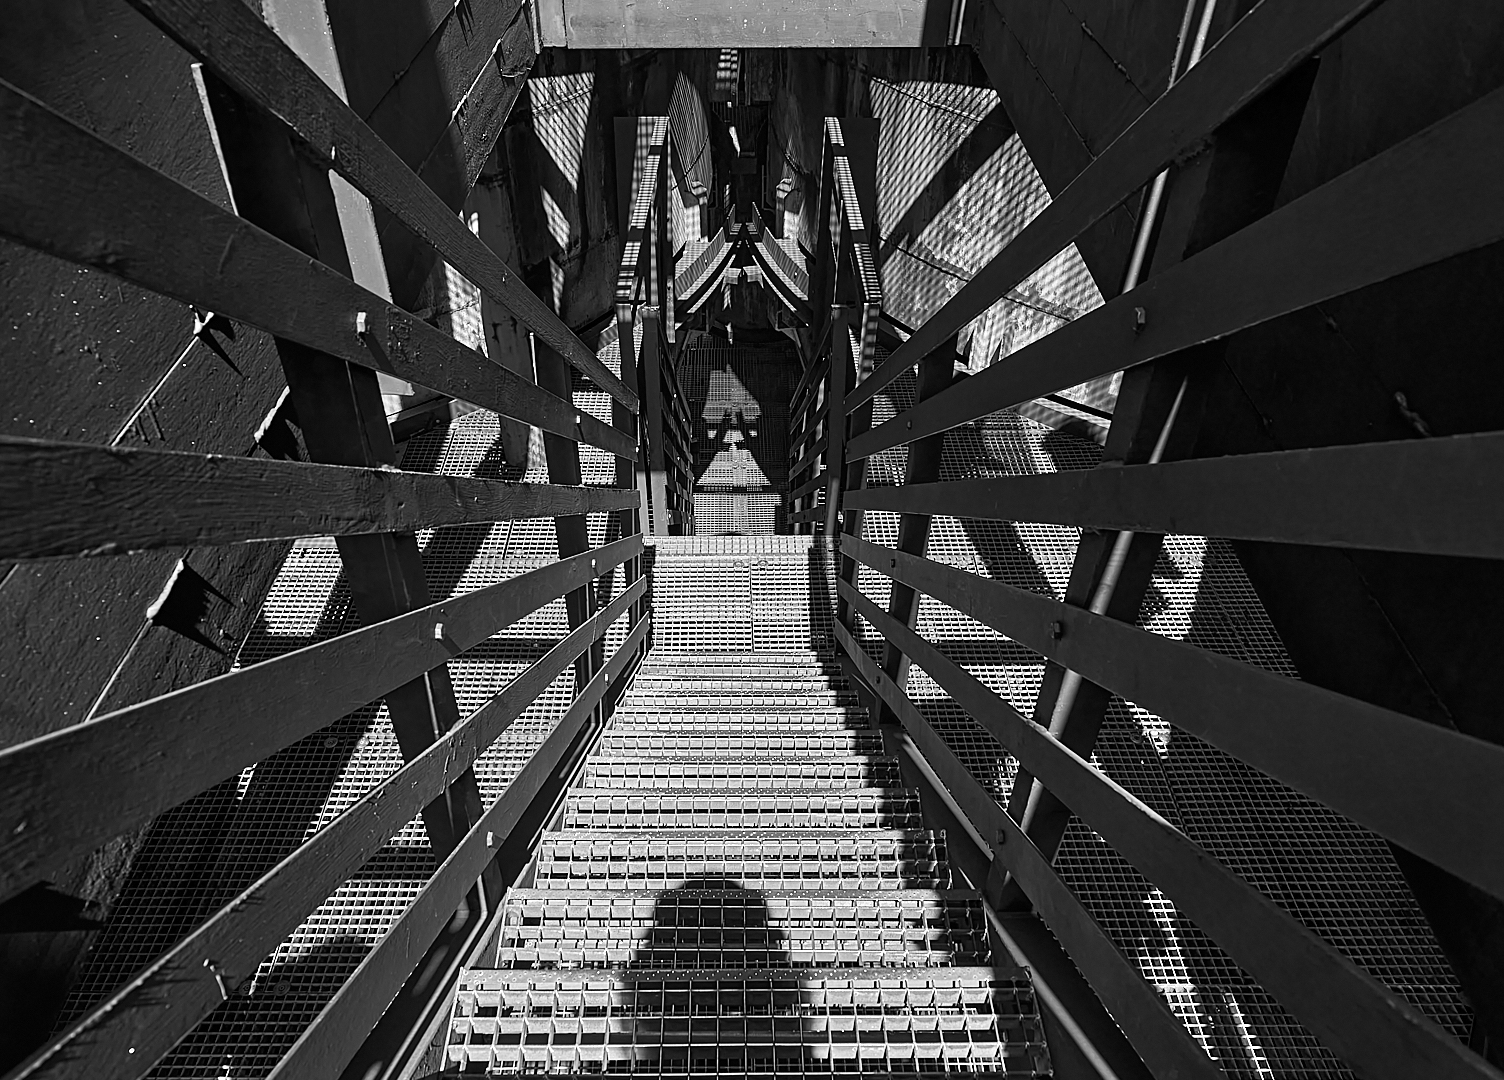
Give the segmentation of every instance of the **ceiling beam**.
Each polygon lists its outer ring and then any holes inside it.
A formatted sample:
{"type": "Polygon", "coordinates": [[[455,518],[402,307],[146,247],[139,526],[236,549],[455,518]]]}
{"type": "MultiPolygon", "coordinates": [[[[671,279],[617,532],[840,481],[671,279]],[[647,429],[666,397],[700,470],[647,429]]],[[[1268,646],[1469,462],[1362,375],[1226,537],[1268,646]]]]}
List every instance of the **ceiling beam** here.
{"type": "Polygon", "coordinates": [[[572,49],[785,48],[851,48],[939,46],[955,43],[960,7],[958,0],[872,0],[857,6],[846,0],[755,0],[733,5],[720,0],[540,0],[537,7],[541,44],[572,49]]]}

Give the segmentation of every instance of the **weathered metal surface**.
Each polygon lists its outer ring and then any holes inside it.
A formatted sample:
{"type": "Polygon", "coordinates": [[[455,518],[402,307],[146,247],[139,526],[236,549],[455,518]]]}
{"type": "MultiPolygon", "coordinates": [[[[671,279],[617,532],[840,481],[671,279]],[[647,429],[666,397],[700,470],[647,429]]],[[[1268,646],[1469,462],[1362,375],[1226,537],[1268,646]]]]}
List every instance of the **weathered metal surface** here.
{"type": "Polygon", "coordinates": [[[10,896],[73,856],[127,830],[427,671],[551,600],[583,585],[641,553],[641,536],[634,535],[532,572],[166,695],[0,752],[0,895],[10,896]],[[76,782],[81,775],[93,778],[87,787],[76,782]]]}
{"type": "MultiPolygon", "coordinates": [[[[612,622],[646,590],[641,582],[565,638],[494,697],[323,828],[227,906],[75,1024],[15,1074],[15,1080],[33,1077],[96,1077],[104,1073],[133,1078],[149,1071],[189,1030],[224,1000],[215,978],[205,971],[208,966],[233,991],[265,956],[427,804],[439,797],[578,655],[600,639],[612,622]]],[[[604,690],[604,679],[579,698],[557,731],[510,785],[500,801],[480,817],[443,865],[447,868],[478,830],[505,834],[496,805],[523,806],[551,769],[548,753],[559,731],[589,715],[604,690]]],[[[467,877],[451,870],[442,883],[460,894],[437,918],[441,926],[484,867],[484,862],[467,877]]],[[[373,990],[384,1008],[407,968],[373,990]]],[[[367,1017],[351,1034],[357,1041],[378,1017],[367,1017]]],[[[409,944],[414,962],[428,941],[409,944]]],[[[472,850],[462,864],[475,863],[472,850]]]]}
{"type": "Polygon", "coordinates": [[[29,97],[7,86],[0,88],[10,146],[3,156],[1,233],[27,245],[254,325],[278,336],[347,361],[417,383],[622,454],[635,455],[609,427],[455,341],[452,337],[384,301],[336,272],[116,150],[29,97]],[[104,202],[79,193],[84,177],[107,177],[119,198],[104,202]]]}
{"type": "Polygon", "coordinates": [[[1504,239],[1504,206],[1494,196],[1504,150],[1492,136],[1504,123],[1504,91],[1496,91],[1419,134],[1357,166],[1319,188],[1034,343],[955,388],[887,422],[849,445],[851,458],[861,458],[1018,403],[1197,345],[1504,239]]]}
{"type": "Polygon", "coordinates": [[[1152,710],[1183,729],[1495,895],[1504,894],[1504,864],[1494,857],[1504,840],[1504,747],[1270,672],[993,580],[849,537],[842,547],[864,564],[930,595],[1132,702],[1152,710]]]}
{"type": "Polygon", "coordinates": [[[229,0],[140,0],[136,5],[234,88],[284,121],[321,160],[396,216],[408,228],[431,245],[480,288],[508,308],[571,363],[617,399],[635,410],[636,398],[518,277],[457,218],[430,187],[281,41],[253,10],[229,0]]]}
{"type": "Polygon", "coordinates": [[[1504,432],[1285,451],[1083,471],[871,489],[851,493],[846,505],[872,510],[953,515],[979,519],[1051,522],[1097,529],[1146,531],[1349,548],[1361,548],[1493,559],[1504,558],[1504,432]]]}
{"type": "Polygon", "coordinates": [[[1387,1080],[1405,1080],[1420,1071],[1439,1076],[1498,1079],[1496,1070],[1252,886],[1139,800],[1067,748],[908,628],[902,626],[844,581],[838,586],[845,599],[888,639],[898,644],[1054,793],[1135,866],[1333,1050],[1364,1075],[1387,1080]]]}
{"type": "Polygon", "coordinates": [[[0,558],[33,559],[63,556],[110,555],[183,545],[217,545],[283,538],[374,533],[448,525],[617,510],[636,503],[636,493],[610,489],[531,484],[318,464],[0,437],[0,497],[11,510],[0,524],[0,558]]]}

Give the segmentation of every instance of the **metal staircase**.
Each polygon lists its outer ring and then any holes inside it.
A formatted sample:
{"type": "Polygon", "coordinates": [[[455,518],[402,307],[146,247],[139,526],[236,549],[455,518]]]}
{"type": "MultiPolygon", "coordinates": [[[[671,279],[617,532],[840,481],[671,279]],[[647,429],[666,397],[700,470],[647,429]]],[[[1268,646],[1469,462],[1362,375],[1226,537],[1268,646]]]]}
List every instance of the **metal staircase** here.
{"type": "Polygon", "coordinates": [[[958,878],[946,857],[945,835],[925,828],[915,792],[902,786],[897,760],[883,753],[882,736],[839,674],[828,638],[829,602],[819,540],[809,536],[660,538],[653,566],[657,640],[547,832],[520,887],[510,890],[483,962],[461,973],[447,1036],[446,1069],[460,1075],[526,1072],[709,1076],[854,1072],[900,1075],[945,1072],[1048,1075],[1049,1059],[1028,975],[992,949],[979,895],[958,878]]]}

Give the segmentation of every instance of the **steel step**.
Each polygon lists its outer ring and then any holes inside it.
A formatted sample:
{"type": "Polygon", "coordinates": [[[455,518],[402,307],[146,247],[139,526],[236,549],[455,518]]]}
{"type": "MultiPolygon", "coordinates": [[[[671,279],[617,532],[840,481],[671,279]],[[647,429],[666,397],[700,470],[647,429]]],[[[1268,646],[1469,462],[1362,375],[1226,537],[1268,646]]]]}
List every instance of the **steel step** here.
{"type": "Polygon", "coordinates": [[[910,790],[866,788],[831,792],[722,788],[717,789],[610,791],[577,789],[566,798],[562,828],[574,830],[607,829],[822,829],[916,829],[923,826],[917,796],[910,790]]]}
{"type": "Polygon", "coordinates": [[[1024,976],[1007,977],[988,967],[914,968],[865,968],[702,969],[692,973],[649,970],[466,971],[461,978],[448,1032],[447,1061],[467,1073],[640,1071],[678,1075],[721,1075],[853,1071],[903,1076],[940,1071],[1049,1076],[1049,1056],[1031,986],[1024,976]]]}
{"type": "Polygon", "coordinates": [[[785,788],[838,790],[867,787],[896,787],[902,785],[898,764],[895,758],[849,757],[832,756],[818,759],[782,758],[721,761],[691,757],[595,758],[587,764],[580,784],[593,789],[677,789],[728,786],[770,786],[775,783],[785,788]]]}

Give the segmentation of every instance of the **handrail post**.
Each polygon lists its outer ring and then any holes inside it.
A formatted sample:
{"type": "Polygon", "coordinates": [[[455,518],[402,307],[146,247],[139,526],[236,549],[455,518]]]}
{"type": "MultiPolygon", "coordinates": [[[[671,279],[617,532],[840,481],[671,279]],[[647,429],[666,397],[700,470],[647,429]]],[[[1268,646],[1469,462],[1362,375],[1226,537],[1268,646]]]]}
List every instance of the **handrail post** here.
{"type": "Polygon", "coordinates": [[[656,154],[657,174],[654,213],[656,219],[653,231],[654,246],[652,264],[656,279],[654,300],[661,313],[661,322],[666,340],[672,343],[675,323],[673,293],[675,268],[674,253],[669,220],[670,196],[669,148],[664,143],[656,154]]]}
{"type": "MultiPolygon", "coordinates": [[[[916,389],[916,401],[923,401],[947,388],[953,380],[955,370],[956,338],[952,337],[925,357],[919,364],[916,389]]],[[[909,445],[905,469],[904,486],[939,480],[946,434],[940,433],[914,441],[909,445]]],[[[896,548],[912,554],[925,555],[932,522],[931,514],[905,513],[901,515],[896,548]]],[[[919,605],[918,592],[906,585],[894,580],[890,597],[889,612],[895,619],[912,628],[916,622],[919,605]]],[[[909,663],[907,655],[890,642],[886,645],[882,669],[899,689],[905,689],[909,663]]]]}
{"type": "MultiPolygon", "coordinates": [[[[1250,147],[1258,147],[1259,171],[1289,157],[1294,136],[1304,116],[1315,69],[1309,66],[1303,75],[1292,76],[1258,108],[1248,110],[1210,139],[1208,151],[1159,174],[1153,192],[1165,192],[1158,222],[1155,215],[1159,202],[1150,197],[1121,286],[1124,292],[1271,212],[1275,197],[1263,184],[1250,184],[1250,147]]],[[[1226,343],[1213,342],[1125,370],[1104,453],[1103,465],[1151,463],[1188,454],[1195,445],[1210,372],[1220,365],[1226,343]]],[[[1074,557],[1064,602],[1127,622],[1136,619],[1164,538],[1152,533],[1083,534],[1074,557]]],[[[1075,751],[1088,757],[1095,745],[1112,695],[1054,662],[1048,664],[1033,716],[1075,751]]],[[[1008,802],[1008,811],[1047,858],[1052,858],[1069,822],[1070,812],[1061,800],[1021,769],[1008,802]]],[[[1030,903],[1016,881],[993,878],[986,888],[1002,908],[1020,908],[1030,903]]],[[[1197,63],[1199,44],[1188,64],[1197,63]]]]}
{"type": "MultiPolygon", "coordinates": [[[[625,537],[641,531],[642,516],[646,508],[646,490],[640,482],[635,462],[629,458],[617,456],[615,460],[615,484],[618,488],[637,489],[639,493],[639,505],[619,512],[617,536],[625,537]]],[[[634,330],[635,315],[633,304],[617,302],[618,353],[620,360],[620,379],[630,387],[639,387],[634,330]]],[[[616,403],[612,403],[612,425],[630,437],[634,445],[641,447],[637,416],[616,403]]],[[[641,556],[626,564],[624,586],[630,586],[642,572],[641,556]]],[[[641,606],[632,613],[634,621],[647,611],[647,601],[645,597],[641,606]]]]}
{"type": "MultiPolygon", "coordinates": [[[[849,410],[845,407],[850,389],[871,371],[876,339],[876,328],[882,305],[882,288],[871,248],[876,235],[876,173],[878,129],[877,120],[827,118],[825,128],[832,181],[833,205],[829,225],[838,231],[833,280],[835,302],[860,308],[854,318],[850,313],[839,328],[831,321],[832,391],[839,385],[839,404],[832,393],[831,411],[841,420],[840,473],[832,478],[838,496],[865,484],[866,459],[846,463],[847,442],[870,429],[872,410],[870,399],[849,410]],[[836,357],[843,358],[839,384],[835,381],[836,357]],[[856,331],[857,349],[853,356],[850,333],[856,331]]],[[[862,511],[837,509],[827,515],[847,535],[860,536],[862,511]]],[[[854,560],[840,556],[838,578],[854,584],[856,572],[854,560]]],[[[846,627],[853,625],[850,605],[837,599],[837,620],[846,627]]]]}
{"type": "MultiPolygon", "coordinates": [[[[221,147],[225,181],[245,217],[342,272],[351,273],[327,175],[295,163],[301,160],[287,152],[294,143],[281,123],[250,106],[208,70],[200,68],[207,118],[221,147]]],[[[398,460],[374,371],[278,337],[276,344],[311,459],[328,464],[391,467],[398,460]]],[[[429,604],[428,584],[414,532],[405,531],[361,536],[342,536],[335,539],[357,609],[368,626],[429,604]]],[[[446,663],[385,694],[391,724],[405,760],[412,760],[461,719],[446,663]]],[[[473,771],[467,770],[422,812],[434,851],[447,855],[484,811],[473,771]]],[[[494,902],[505,885],[493,864],[482,874],[483,897],[494,902]]],[[[411,297],[397,296],[399,304],[411,304],[411,297]]]]}
{"type": "Polygon", "coordinates": [[[666,450],[663,411],[660,308],[651,306],[642,307],[641,392],[645,417],[645,428],[643,441],[643,465],[648,500],[650,532],[655,535],[668,535],[670,522],[667,474],[669,456],[666,450]]]}
{"type": "Polygon", "coordinates": [[[660,355],[662,359],[660,367],[668,394],[668,417],[681,454],[674,459],[673,496],[673,516],[670,521],[670,531],[676,535],[693,534],[693,508],[694,460],[693,427],[686,400],[676,372],[676,352],[666,333],[667,327],[660,318],[660,355]]]}
{"type": "Polygon", "coordinates": [[[827,475],[824,532],[826,539],[833,542],[841,522],[840,505],[844,478],[846,419],[843,409],[851,363],[848,327],[853,308],[838,304],[831,309],[832,328],[830,362],[827,378],[827,406],[826,422],[827,444],[825,458],[827,475]]]}
{"type": "MultiPolygon", "coordinates": [[[[838,231],[833,227],[832,216],[838,209],[834,191],[833,150],[827,131],[823,146],[816,225],[817,231],[809,291],[811,311],[818,324],[811,325],[811,337],[817,342],[828,329],[831,305],[835,298],[836,262],[835,245],[838,241],[838,231]]],[[[814,359],[818,359],[818,347],[814,359]]]]}
{"type": "MultiPolygon", "coordinates": [[[[818,458],[811,453],[818,440],[819,410],[823,400],[824,387],[823,379],[810,379],[821,361],[817,357],[805,374],[792,400],[795,407],[789,439],[790,455],[789,488],[793,495],[787,502],[787,512],[791,517],[803,514],[815,505],[814,479],[818,472],[818,458]]],[[[802,518],[791,525],[797,534],[813,533],[813,523],[802,518]]]]}
{"type": "MultiPolygon", "coordinates": [[[[634,333],[639,297],[651,294],[655,286],[653,209],[659,204],[658,190],[662,185],[668,135],[667,117],[618,117],[615,123],[619,221],[624,241],[623,260],[618,273],[615,299],[620,381],[628,387],[640,387],[638,353],[634,333]]],[[[650,469],[645,461],[642,478],[631,458],[616,458],[616,486],[640,490],[639,508],[621,511],[619,519],[619,536],[638,534],[648,505],[647,479],[650,469]]],[[[629,436],[633,445],[642,446],[637,416],[613,401],[613,426],[629,436]]],[[[644,572],[641,556],[627,565],[625,585],[629,586],[644,572]]],[[[644,322],[643,352],[657,347],[656,332],[650,336],[644,322]]],[[[633,618],[647,614],[651,599],[645,595],[633,618]]]]}

